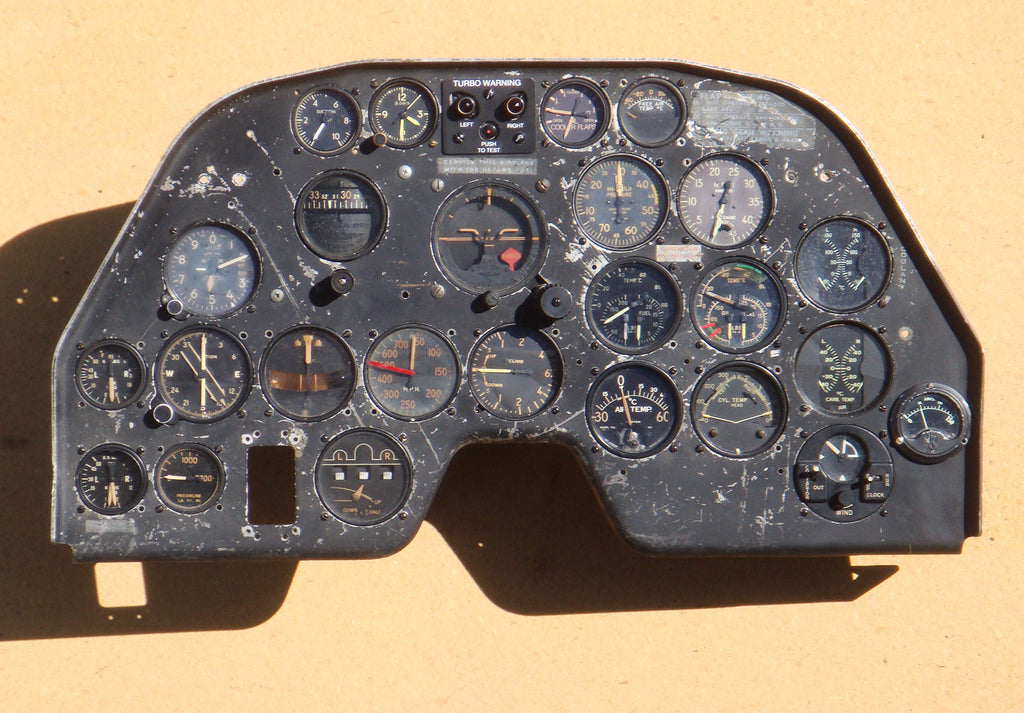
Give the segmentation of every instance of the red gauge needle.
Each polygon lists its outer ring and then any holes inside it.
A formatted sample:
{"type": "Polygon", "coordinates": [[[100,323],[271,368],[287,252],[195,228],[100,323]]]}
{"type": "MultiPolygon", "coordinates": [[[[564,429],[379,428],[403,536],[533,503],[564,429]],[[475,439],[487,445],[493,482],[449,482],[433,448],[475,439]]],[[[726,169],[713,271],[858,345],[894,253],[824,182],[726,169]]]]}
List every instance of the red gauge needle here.
{"type": "Polygon", "coordinates": [[[414,371],[374,361],[366,361],[369,366],[409,376],[415,375],[414,371]]]}

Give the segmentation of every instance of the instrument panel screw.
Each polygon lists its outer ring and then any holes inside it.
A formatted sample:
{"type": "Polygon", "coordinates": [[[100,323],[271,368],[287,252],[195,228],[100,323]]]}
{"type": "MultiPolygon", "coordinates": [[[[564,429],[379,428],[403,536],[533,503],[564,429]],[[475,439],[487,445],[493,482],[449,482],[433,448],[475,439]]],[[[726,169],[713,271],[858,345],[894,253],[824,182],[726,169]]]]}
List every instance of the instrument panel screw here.
{"type": "Polygon", "coordinates": [[[328,521],[330,516],[326,513],[321,513],[320,517],[321,521],[328,521]]]}
{"type": "Polygon", "coordinates": [[[887,517],[888,513],[887,509],[882,508],[879,512],[880,516],[883,517],[887,517]]]}
{"type": "Polygon", "coordinates": [[[807,223],[805,222],[801,222],[798,226],[799,230],[803,231],[807,229],[807,223]]]}
{"type": "Polygon", "coordinates": [[[430,184],[431,190],[437,193],[441,192],[444,188],[445,184],[443,180],[439,178],[434,178],[430,184]]]}
{"type": "Polygon", "coordinates": [[[600,370],[596,367],[595,367],[591,369],[591,374],[595,376],[599,374],[600,372],[600,370]]]}
{"type": "Polygon", "coordinates": [[[329,438],[327,434],[322,434],[320,438],[321,442],[325,443],[329,441],[329,438]]]}
{"type": "Polygon", "coordinates": [[[256,305],[249,305],[247,309],[247,312],[251,314],[256,312],[256,305]]]}
{"type": "Polygon", "coordinates": [[[592,446],[591,448],[591,452],[594,453],[598,453],[600,452],[600,448],[597,446],[592,446]]]}
{"type": "Polygon", "coordinates": [[[809,515],[809,509],[805,507],[802,507],[800,511],[801,516],[806,517],[809,515]]]}
{"type": "Polygon", "coordinates": [[[397,174],[401,179],[407,179],[411,178],[413,174],[413,170],[411,166],[405,165],[399,167],[397,174]]]}
{"type": "Polygon", "coordinates": [[[676,445],[672,445],[668,448],[670,453],[674,453],[678,452],[678,446],[676,445]]]}
{"type": "Polygon", "coordinates": [[[776,261],[772,263],[772,268],[777,271],[781,269],[782,265],[781,261],[776,261]]]}
{"type": "Polygon", "coordinates": [[[84,349],[85,345],[84,343],[80,342],[76,344],[76,349],[80,350],[84,349]]]}
{"type": "Polygon", "coordinates": [[[432,297],[436,299],[440,299],[444,297],[446,292],[444,286],[437,283],[433,283],[430,288],[430,293],[432,297]]]}
{"type": "Polygon", "coordinates": [[[448,415],[453,416],[457,413],[455,408],[448,408],[446,412],[448,415]]]}
{"type": "Polygon", "coordinates": [[[705,447],[702,445],[697,445],[694,450],[698,453],[702,453],[705,451],[705,447]]]}
{"type": "Polygon", "coordinates": [[[536,186],[536,190],[542,193],[547,192],[550,188],[551,184],[548,179],[542,178],[537,181],[536,186]]]}
{"type": "Polygon", "coordinates": [[[86,451],[85,447],[80,446],[76,449],[79,455],[84,455],[86,451]]]}
{"type": "Polygon", "coordinates": [[[885,295],[880,299],[879,304],[879,308],[885,308],[889,303],[891,298],[889,295],[885,295]]]}
{"type": "Polygon", "coordinates": [[[275,303],[281,303],[284,299],[284,292],[280,288],[276,288],[271,291],[270,296],[271,301],[275,303]]]}
{"type": "Polygon", "coordinates": [[[405,520],[409,517],[408,513],[405,511],[400,511],[398,515],[399,519],[404,521],[405,520]]]}
{"type": "Polygon", "coordinates": [[[607,79],[601,79],[599,83],[602,88],[606,88],[610,85],[607,79]]]}
{"type": "Polygon", "coordinates": [[[660,245],[664,244],[665,240],[664,238],[659,236],[656,240],[656,244],[660,245]]]}

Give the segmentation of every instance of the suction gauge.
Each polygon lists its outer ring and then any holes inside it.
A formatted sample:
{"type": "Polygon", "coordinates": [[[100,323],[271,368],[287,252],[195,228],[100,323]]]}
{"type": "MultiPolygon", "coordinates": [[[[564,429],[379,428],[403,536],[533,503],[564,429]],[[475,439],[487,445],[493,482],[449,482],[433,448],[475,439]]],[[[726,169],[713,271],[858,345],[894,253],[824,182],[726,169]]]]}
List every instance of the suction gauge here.
{"type": "Polygon", "coordinates": [[[349,147],[358,134],[360,123],[360,112],[358,104],[347,92],[332,88],[321,88],[310,91],[301,98],[294,109],[292,125],[296,138],[303,147],[316,154],[329,155],[338,153],[349,147]]]}

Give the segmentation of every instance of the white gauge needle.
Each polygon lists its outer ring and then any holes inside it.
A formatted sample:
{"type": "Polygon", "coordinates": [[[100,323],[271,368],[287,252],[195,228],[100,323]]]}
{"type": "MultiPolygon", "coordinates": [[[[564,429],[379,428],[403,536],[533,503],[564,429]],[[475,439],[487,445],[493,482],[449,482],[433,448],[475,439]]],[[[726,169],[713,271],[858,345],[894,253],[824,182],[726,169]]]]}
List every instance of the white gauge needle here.
{"type": "Polygon", "coordinates": [[[481,367],[474,370],[480,373],[491,373],[510,374],[514,373],[512,369],[508,368],[497,368],[481,367]]]}
{"type": "Polygon", "coordinates": [[[830,440],[825,440],[825,444],[829,449],[833,451],[834,454],[839,455],[842,453],[830,440]]]}
{"type": "Polygon", "coordinates": [[[312,141],[316,141],[326,127],[326,122],[322,121],[312,137],[312,141]]]}
{"type": "Polygon", "coordinates": [[[620,382],[619,386],[621,399],[623,404],[628,425],[632,427],[633,423],[630,412],[629,403],[623,389],[623,386],[620,382]]]}
{"type": "Polygon", "coordinates": [[[186,481],[188,476],[180,475],[170,474],[166,474],[161,477],[165,480],[176,481],[186,481]]]}
{"type": "Polygon", "coordinates": [[[217,265],[216,269],[219,270],[223,269],[238,263],[246,259],[247,256],[243,254],[237,257],[217,265]]]}
{"type": "Polygon", "coordinates": [[[609,317],[603,320],[602,324],[607,324],[617,319],[628,312],[631,308],[629,305],[616,312],[609,317]]]}

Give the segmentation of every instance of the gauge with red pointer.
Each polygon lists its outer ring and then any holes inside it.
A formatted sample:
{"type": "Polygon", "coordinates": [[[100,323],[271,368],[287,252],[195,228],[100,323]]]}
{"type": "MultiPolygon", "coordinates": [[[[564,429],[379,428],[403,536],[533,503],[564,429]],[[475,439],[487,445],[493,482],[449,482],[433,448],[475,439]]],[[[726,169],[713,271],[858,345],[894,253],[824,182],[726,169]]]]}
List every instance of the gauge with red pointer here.
{"type": "Polygon", "coordinates": [[[371,398],[387,414],[403,420],[419,420],[435,415],[449,403],[457,390],[460,375],[458,359],[452,346],[440,333],[420,325],[406,325],[394,328],[380,337],[372,347],[365,363],[364,380],[371,398]]]}

